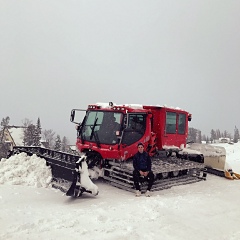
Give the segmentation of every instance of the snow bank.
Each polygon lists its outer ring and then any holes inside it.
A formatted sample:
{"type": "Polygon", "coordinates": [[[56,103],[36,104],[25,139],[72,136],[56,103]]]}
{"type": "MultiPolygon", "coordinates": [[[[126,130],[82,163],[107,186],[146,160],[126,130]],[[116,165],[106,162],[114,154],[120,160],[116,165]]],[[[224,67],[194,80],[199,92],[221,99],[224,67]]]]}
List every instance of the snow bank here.
{"type": "Polygon", "coordinates": [[[8,159],[3,158],[0,162],[0,184],[6,184],[4,183],[15,185],[24,185],[38,187],[48,187],[51,181],[52,177],[51,168],[48,166],[46,166],[46,160],[38,157],[35,155],[29,156],[25,153],[20,153],[12,156],[8,159]]]}

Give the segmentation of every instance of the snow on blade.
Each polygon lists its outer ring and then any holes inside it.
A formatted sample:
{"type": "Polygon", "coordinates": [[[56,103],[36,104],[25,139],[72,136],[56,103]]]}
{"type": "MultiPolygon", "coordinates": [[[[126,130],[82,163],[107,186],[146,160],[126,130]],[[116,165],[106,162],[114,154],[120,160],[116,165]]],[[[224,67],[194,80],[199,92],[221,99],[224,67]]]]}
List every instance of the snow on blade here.
{"type": "Polygon", "coordinates": [[[85,156],[81,158],[80,157],[81,166],[79,166],[80,179],[80,183],[82,187],[83,187],[87,190],[91,191],[93,195],[97,195],[98,193],[98,188],[91,180],[89,176],[88,167],[86,161],[86,156],[85,156]]]}
{"type": "Polygon", "coordinates": [[[3,158],[0,162],[0,184],[23,185],[38,187],[48,187],[52,179],[51,167],[46,166],[46,159],[40,158],[35,155],[29,156],[25,153],[21,153],[12,156],[8,159],[3,158]]]}

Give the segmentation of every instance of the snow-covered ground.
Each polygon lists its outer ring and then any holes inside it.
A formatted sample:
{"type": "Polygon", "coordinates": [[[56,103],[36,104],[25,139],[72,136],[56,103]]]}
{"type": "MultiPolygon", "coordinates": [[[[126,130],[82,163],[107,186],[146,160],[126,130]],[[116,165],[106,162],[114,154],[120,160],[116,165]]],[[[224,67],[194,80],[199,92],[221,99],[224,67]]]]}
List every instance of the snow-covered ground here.
{"type": "MultiPolygon", "coordinates": [[[[84,194],[81,198],[75,199],[67,197],[57,190],[48,187],[48,181],[41,180],[41,175],[32,164],[22,180],[15,181],[18,175],[22,173],[23,168],[18,168],[17,159],[14,164],[0,163],[0,239],[30,239],[86,239],[90,240],[101,239],[121,240],[126,239],[155,239],[178,240],[185,239],[217,240],[221,239],[232,240],[240,239],[239,217],[240,213],[239,201],[240,197],[240,180],[229,180],[209,174],[207,180],[192,184],[177,187],[153,193],[152,197],[148,198],[144,196],[137,198],[130,192],[118,189],[98,180],[99,196],[84,194]],[[1,172],[4,167],[7,174],[1,172]],[[35,171],[36,177],[30,174],[35,171]]],[[[232,167],[234,171],[240,173],[240,143],[232,145],[222,144],[227,150],[227,161],[232,167]]],[[[48,175],[43,174],[42,178],[47,179],[48,175]]]]}

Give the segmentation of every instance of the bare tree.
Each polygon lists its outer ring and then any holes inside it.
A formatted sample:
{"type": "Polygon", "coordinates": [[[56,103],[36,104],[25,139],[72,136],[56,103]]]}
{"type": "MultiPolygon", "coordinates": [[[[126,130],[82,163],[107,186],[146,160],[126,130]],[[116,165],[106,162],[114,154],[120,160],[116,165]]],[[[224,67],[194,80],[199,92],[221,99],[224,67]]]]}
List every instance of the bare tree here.
{"type": "Polygon", "coordinates": [[[35,140],[36,130],[36,126],[32,124],[29,125],[29,126],[24,129],[24,137],[23,142],[24,146],[35,146],[35,140]]]}
{"type": "Polygon", "coordinates": [[[62,140],[62,150],[63,152],[67,152],[68,150],[68,146],[69,142],[67,138],[64,136],[62,140]]]}
{"type": "Polygon", "coordinates": [[[26,128],[31,124],[32,124],[32,120],[30,120],[27,118],[26,118],[22,120],[23,126],[23,127],[27,127],[26,128]]]}
{"type": "Polygon", "coordinates": [[[54,138],[55,132],[51,129],[49,130],[45,130],[42,132],[42,136],[43,140],[44,140],[48,143],[48,147],[52,149],[54,148],[55,139],[54,138]]]}

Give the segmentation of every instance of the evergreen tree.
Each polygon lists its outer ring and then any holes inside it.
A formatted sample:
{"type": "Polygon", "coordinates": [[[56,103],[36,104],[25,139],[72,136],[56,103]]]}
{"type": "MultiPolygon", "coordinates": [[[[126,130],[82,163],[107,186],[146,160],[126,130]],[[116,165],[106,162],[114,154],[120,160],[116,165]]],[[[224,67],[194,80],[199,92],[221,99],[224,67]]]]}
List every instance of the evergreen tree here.
{"type": "Polygon", "coordinates": [[[206,135],[204,133],[202,136],[202,140],[205,141],[206,141],[206,135]]]}
{"type": "Polygon", "coordinates": [[[216,139],[219,139],[221,137],[221,133],[219,129],[217,129],[215,133],[216,133],[216,139]]]}
{"type": "Polygon", "coordinates": [[[41,127],[40,118],[37,119],[37,124],[35,129],[36,131],[35,130],[34,142],[34,146],[40,146],[41,144],[40,139],[41,141],[41,127]]]}
{"type": "Polygon", "coordinates": [[[6,118],[2,118],[1,124],[2,128],[0,130],[0,143],[4,143],[5,141],[5,136],[4,131],[5,133],[5,127],[6,129],[9,124],[10,118],[7,116],[6,118]]]}
{"type": "Polygon", "coordinates": [[[61,144],[62,146],[60,135],[57,135],[55,143],[54,150],[60,151],[61,149],[61,144]]]}
{"type": "Polygon", "coordinates": [[[233,139],[234,143],[237,143],[239,139],[239,131],[237,127],[235,125],[234,134],[234,138],[233,139]]]}
{"type": "Polygon", "coordinates": [[[211,134],[211,138],[210,141],[211,139],[211,143],[214,142],[215,142],[216,138],[216,132],[212,129],[210,133],[211,134]]]}
{"type": "Polygon", "coordinates": [[[225,130],[223,134],[223,137],[226,138],[228,137],[228,132],[225,130]]]}
{"type": "Polygon", "coordinates": [[[196,130],[197,134],[196,143],[202,143],[202,139],[201,132],[200,130],[196,130]]]}
{"type": "Polygon", "coordinates": [[[188,140],[186,141],[191,142],[189,141],[196,142],[197,140],[197,129],[193,128],[189,128],[188,133],[188,140]]]}
{"type": "Polygon", "coordinates": [[[10,117],[8,115],[6,118],[2,118],[1,125],[3,127],[4,127],[8,126],[10,121],[10,117]]]}

